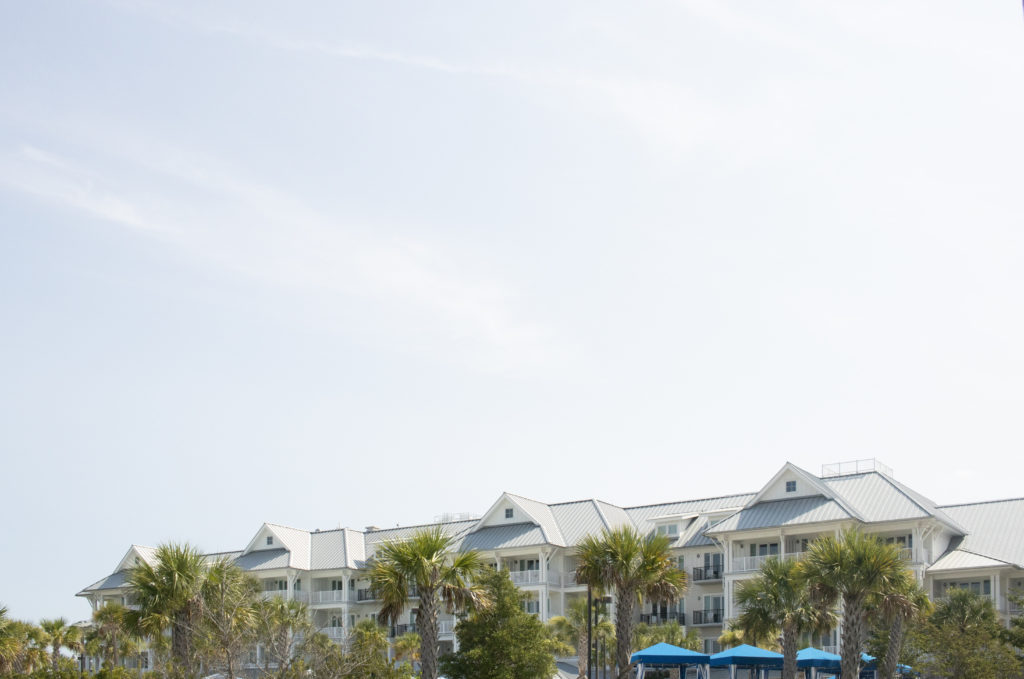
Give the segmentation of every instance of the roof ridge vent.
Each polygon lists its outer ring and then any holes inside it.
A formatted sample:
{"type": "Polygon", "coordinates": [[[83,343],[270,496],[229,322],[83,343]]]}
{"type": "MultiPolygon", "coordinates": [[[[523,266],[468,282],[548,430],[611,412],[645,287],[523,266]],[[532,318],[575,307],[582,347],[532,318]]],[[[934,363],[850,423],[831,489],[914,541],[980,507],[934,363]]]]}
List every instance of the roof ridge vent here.
{"type": "Polygon", "coordinates": [[[886,465],[876,458],[865,458],[856,460],[831,463],[822,465],[821,472],[821,477],[825,478],[871,472],[877,472],[891,478],[895,478],[891,467],[886,465]]]}

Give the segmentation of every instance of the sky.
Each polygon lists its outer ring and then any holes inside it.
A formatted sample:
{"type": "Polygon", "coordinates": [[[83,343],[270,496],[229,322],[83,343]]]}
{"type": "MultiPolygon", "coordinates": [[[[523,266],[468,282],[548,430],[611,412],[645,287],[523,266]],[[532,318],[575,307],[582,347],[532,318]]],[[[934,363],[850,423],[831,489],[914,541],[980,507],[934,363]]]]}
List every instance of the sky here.
{"type": "Polygon", "coordinates": [[[504,490],[548,502],[596,497],[624,507],[758,490],[787,460],[816,473],[828,462],[878,457],[904,482],[942,504],[1021,496],[1023,474],[1024,294],[1024,23],[1019,2],[987,0],[822,1],[676,0],[632,2],[342,2],[0,1],[0,599],[17,618],[88,617],[88,604],[74,594],[112,571],[131,544],[187,541],[208,552],[242,548],[266,521],[309,529],[420,524],[447,512],[484,513],[504,490]]]}

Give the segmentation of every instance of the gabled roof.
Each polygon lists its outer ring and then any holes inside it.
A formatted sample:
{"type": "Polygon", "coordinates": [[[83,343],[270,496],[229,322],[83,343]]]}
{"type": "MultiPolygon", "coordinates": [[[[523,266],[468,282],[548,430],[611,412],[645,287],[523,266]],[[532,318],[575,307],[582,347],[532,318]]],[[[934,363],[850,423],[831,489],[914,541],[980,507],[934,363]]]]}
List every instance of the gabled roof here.
{"type": "MultiPolygon", "coordinates": [[[[788,474],[794,475],[817,491],[821,496],[834,500],[850,516],[857,519],[862,519],[858,511],[847,503],[845,499],[837,494],[826,484],[820,479],[811,473],[787,461],[783,466],[761,490],[747,503],[746,507],[751,507],[763,501],[767,493],[774,488],[781,478],[788,474]]],[[[801,493],[801,497],[806,495],[801,493]]]]}
{"type": "Polygon", "coordinates": [[[288,550],[281,548],[276,549],[264,550],[256,550],[246,553],[241,554],[234,562],[242,569],[248,571],[266,570],[288,568],[290,564],[289,554],[288,550]]]}
{"type": "Polygon", "coordinates": [[[127,579],[127,570],[120,570],[90,585],[79,592],[76,596],[82,596],[89,592],[101,590],[112,590],[125,586],[127,579]]]}
{"type": "Polygon", "coordinates": [[[505,525],[489,526],[470,532],[463,539],[459,549],[486,551],[509,548],[540,546],[546,545],[547,542],[541,530],[537,525],[530,523],[518,523],[505,525]]]}
{"type": "Polygon", "coordinates": [[[960,533],[964,532],[961,526],[927,498],[892,478],[876,471],[824,478],[822,481],[855,508],[864,521],[875,522],[923,518],[936,518],[960,533]]]}
{"type": "MultiPolygon", "coordinates": [[[[486,527],[487,522],[503,503],[507,501],[520,510],[527,518],[538,526],[544,535],[546,542],[559,546],[568,546],[549,505],[524,497],[504,492],[480,519],[476,521],[474,526],[467,534],[486,527]]],[[[516,516],[517,524],[523,516],[516,516]]]]}

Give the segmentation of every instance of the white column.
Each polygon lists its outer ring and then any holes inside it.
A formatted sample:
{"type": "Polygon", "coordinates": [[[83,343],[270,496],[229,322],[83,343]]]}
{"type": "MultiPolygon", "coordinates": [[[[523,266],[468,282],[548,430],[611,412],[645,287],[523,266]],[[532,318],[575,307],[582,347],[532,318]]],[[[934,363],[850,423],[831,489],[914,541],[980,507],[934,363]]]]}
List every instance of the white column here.
{"type": "Polygon", "coordinates": [[[540,597],[539,608],[539,619],[545,622],[548,618],[548,594],[549,590],[547,582],[547,560],[543,551],[539,553],[540,570],[540,577],[542,585],[541,589],[538,595],[540,597]]]}

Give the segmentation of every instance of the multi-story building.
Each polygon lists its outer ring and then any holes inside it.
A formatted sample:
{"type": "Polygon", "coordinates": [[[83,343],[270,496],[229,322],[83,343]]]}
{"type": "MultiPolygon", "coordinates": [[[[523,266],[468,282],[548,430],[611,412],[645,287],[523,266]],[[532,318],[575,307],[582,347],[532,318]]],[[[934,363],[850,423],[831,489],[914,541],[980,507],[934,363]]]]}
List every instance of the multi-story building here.
{"type": "MultiPolygon", "coordinates": [[[[544,620],[564,613],[573,598],[586,596],[586,588],[575,581],[574,547],[585,536],[624,525],[669,536],[674,556],[689,576],[689,589],[679,601],[646,603],[639,613],[642,622],[676,621],[698,632],[708,652],[716,651],[723,626],[738,613],[733,600],[738,582],[754,576],[763,561],[772,556],[800,559],[812,540],[855,526],[902,547],[911,568],[933,598],[942,597],[950,587],[970,588],[992,599],[1003,618],[1019,613],[1006,595],[1015,588],[1024,589],[1024,498],[941,507],[895,479],[889,469],[872,460],[825,466],[820,477],[788,463],[757,492],[636,507],[621,507],[593,499],[549,504],[505,492],[481,517],[390,529],[303,530],[266,523],[241,551],[209,555],[230,558],[261,581],[264,597],[287,597],[308,603],[314,623],[333,639],[341,641],[359,620],[376,617],[379,607],[369,584],[366,565],[382,542],[404,539],[421,528],[437,525],[456,539],[455,549],[477,549],[493,567],[509,571],[512,580],[525,594],[524,608],[544,620]]],[[[140,561],[153,559],[153,548],[132,546],[110,575],[79,592],[95,608],[110,600],[132,605],[125,583],[127,569],[140,561]]],[[[404,617],[389,632],[396,637],[415,626],[416,600],[414,595],[404,617]]],[[[442,647],[453,648],[455,620],[451,616],[440,619],[442,647]]],[[[835,633],[817,641],[822,646],[836,646],[835,633]]]]}

